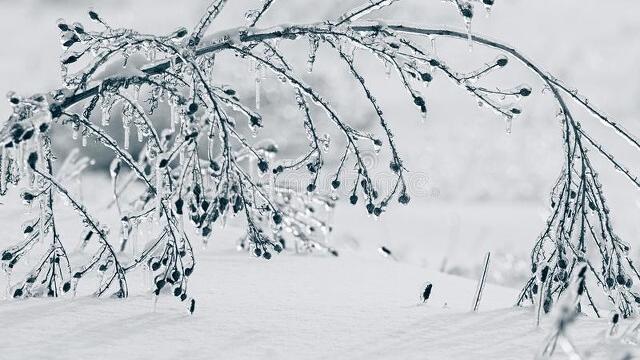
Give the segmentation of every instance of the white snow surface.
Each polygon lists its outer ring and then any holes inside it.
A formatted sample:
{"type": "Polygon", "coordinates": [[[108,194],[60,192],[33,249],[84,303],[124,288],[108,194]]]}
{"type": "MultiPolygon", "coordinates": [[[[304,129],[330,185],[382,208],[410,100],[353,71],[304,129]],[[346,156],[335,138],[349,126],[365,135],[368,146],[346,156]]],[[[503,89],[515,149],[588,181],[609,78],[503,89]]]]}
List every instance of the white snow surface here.
{"type": "MultiPolygon", "coordinates": [[[[129,274],[130,297],[125,300],[78,295],[56,299],[0,300],[0,359],[81,359],[85,358],[156,359],[529,359],[538,353],[552,328],[553,316],[544,316],[541,328],[536,328],[534,308],[513,308],[518,290],[491,284],[486,287],[478,313],[469,312],[477,281],[437,272],[427,259],[442,255],[436,235],[423,243],[432,244],[433,256],[416,254],[430,249],[405,233],[411,242],[390,238],[386,245],[397,254],[397,260],[381,256],[376,250],[377,244],[368,242],[365,229],[374,230],[378,224],[399,228],[398,220],[390,217],[388,222],[371,220],[350,206],[338,206],[334,219],[338,229],[330,242],[340,250],[341,256],[279,254],[268,261],[234,250],[234,241],[243,230],[232,221],[224,230],[218,229],[210,247],[196,251],[196,269],[189,282],[190,293],[197,301],[194,315],[188,315],[187,304],[167,294],[161,295],[155,307],[146,272],[141,269],[129,274]],[[432,296],[424,305],[419,298],[427,281],[433,284],[432,296]]],[[[570,328],[570,335],[578,350],[591,359],[621,359],[628,346],[604,335],[608,327],[607,320],[588,318],[584,316],[570,328]]],[[[70,209],[59,204],[57,216],[68,251],[74,249],[77,236],[70,209]]],[[[18,226],[25,217],[18,202],[10,196],[3,206],[0,220],[7,229],[18,226]]],[[[91,176],[85,180],[85,199],[90,203],[107,204],[106,193],[91,191],[107,187],[107,180],[91,176]]],[[[476,263],[482,261],[482,252],[471,243],[457,245],[467,262],[476,263]]],[[[413,213],[429,215],[435,212],[424,204],[415,203],[413,213]]],[[[90,277],[79,283],[90,292],[94,284],[90,277]]],[[[9,245],[11,237],[3,236],[1,246],[9,245]]],[[[567,358],[559,348],[556,358],[567,358]]],[[[487,243],[487,247],[496,247],[498,243],[487,243]]],[[[6,279],[1,278],[0,287],[4,287],[6,279]]],[[[12,283],[20,280],[14,273],[12,283]]],[[[104,218],[108,211],[97,212],[104,218]]]]}

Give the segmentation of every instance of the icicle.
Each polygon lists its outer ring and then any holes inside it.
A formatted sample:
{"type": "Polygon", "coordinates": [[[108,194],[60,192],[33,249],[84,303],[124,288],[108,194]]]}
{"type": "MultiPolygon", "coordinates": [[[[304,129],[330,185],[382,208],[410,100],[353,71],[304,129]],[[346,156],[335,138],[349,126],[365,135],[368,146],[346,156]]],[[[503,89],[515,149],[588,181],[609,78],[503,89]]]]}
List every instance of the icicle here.
{"type": "Polygon", "coordinates": [[[309,39],[309,51],[307,63],[307,72],[312,73],[314,65],[316,58],[317,51],[319,46],[319,40],[317,36],[310,36],[309,39]]]}
{"type": "Polygon", "coordinates": [[[255,104],[256,110],[260,110],[260,105],[261,101],[260,96],[261,98],[261,93],[260,84],[262,80],[261,77],[261,71],[260,73],[261,66],[258,64],[255,69],[255,104]]]}
{"type": "Polygon", "coordinates": [[[435,57],[437,56],[436,41],[436,37],[432,35],[429,35],[430,44],[431,48],[431,54],[434,58],[435,57]]]}
{"type": "Polygon", "coordinates": [[[102,126],[109,126],[110,120],[109,110],[108,106],[107,106],[103,104],[102,109],[102,117],[101,122],[102,126]]]}
{"type": "Polygon", "coordinates": [[[83,132],[81,140],[82,142],[82,146],[85,147],[87,146],[88,140],[88,135],[84,133],[83,132]]]}
{"type": "Polygon", "coordinates": [[[471,30],[471,18],[465,17],[465,25],[467,33],[467,37],[468,47],[470,52],[473,51],[473,36],[471,30]]]}
{"type": "Polygon", "coordinates": [[[6,182],[7,174],[6,175],[7,162],[8,152],[6,147],[2,146],[0,162],[0,192],[3,194],[7,186],[6,182]]]}
{"type": "Polygon", "coordinates": [[[507,134],[511,134],[512,128],[512,117],[506,117],[505,120],[506,125],[505,129],[507,134]]]}
{"type": "Polygon", "coordinates": [[[124,134],[124,142],[123,146],[125,150],[127,150],[129,149],[130,141],[130,127],[128,124],[123,126],[124,134]]]}

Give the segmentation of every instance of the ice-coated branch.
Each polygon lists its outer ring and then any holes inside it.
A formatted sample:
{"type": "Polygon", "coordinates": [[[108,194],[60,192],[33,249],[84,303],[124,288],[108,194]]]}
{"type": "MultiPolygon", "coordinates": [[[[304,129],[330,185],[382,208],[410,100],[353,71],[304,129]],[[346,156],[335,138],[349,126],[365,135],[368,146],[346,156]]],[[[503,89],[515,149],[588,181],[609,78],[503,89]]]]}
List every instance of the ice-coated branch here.
{"type": "MultiPolygon", "coordinates": [[[[318,176],[325,168],[325,152],[331,149],[329,138],[317,124],[325,120],[338,131],[345,145],[334,152],[341,156],[330,185],[336,190],[348,171],[353,171],[356,179],[350,186],[350,202],[356,206],[361,194],[368,213],[380,217],[395,197],[402,204],[409,203],[401,145],[393,138],[393,124],[378,101],[358,63],[359,56],[371,56],[391,71],[422,118],[428,116],[427,102],[418,85],[434,82],[433,73],[441,73],[476,101],[506,121],[508,132],[514,119],[523,111],[514,103],[534,93],[529,85],[502,89],[483,84],[493,72],[506,71],[513,58],[536,77],[554,99],[562,126],[564,165],[551,194],[552,212],[531,253],[532,273],[518,299],[518,305],[530,300],[538,305],[539,312],[548,312],[566,290],[576,270],[594,279],[584,283],[585,302],[598,316],[600,311],[589,294],[597,286],[624,317],[636,312],[634,303],[640,300],[634,281],[640,277],[629,257],[629,247],[614,232],[607,202],[587,150],[594,147],[608,163],[639,187],[637,176],[582,127],[567,102],[584,109],[638,149],[640,142],[628,131],[510,45],[469,32],[475,2],[490,7],[494,1],[451,1],[465,21],[467,31],[376,21],[362,21],[364,17],[397,1],[371,0],[332,21],[258,29],[254,27],[267,11],[276,9],[277,1],[265,0],[261,8],[247,13],[249,25],[206,34],[227,1],[214,0],[191,33],[182,28],[161,37],[110,26],[93,11],[88,15],[105,30],[88,32],[81,24],[58,23],[65,52],[60,60],[65,88],[32,97],[9,96],[14,112],[0,132],[3,149],[0,190],[3,194],[8,183],[16,185],[25,179],[25,151],[37,148],[39,138],[48,136],[51,125],[67,125],[86,142],[93,138],[116,157],[111,170],[114,199],[121,217],[120,250],[126,251],[129,238],[147,218],[160,224],[141,253],[137,253],[129,264],[117,265],[119,279],[140,265],[147,265],[154,274],[154,291],[157,296],[169,287],[177,298],[187,300],[187,280],[196,263],[186,226],[190,226],[206,244],[213,235],[213,225],[233,215],[242,218],[247,230],[239,245],[265,260],[286,249],[284,234],[291,234],[297,247],[323,249],[337,256],[337,252],[316,238],[320,227],[322,234],[331,228],[316,210],[333,208],[335,198],[319,193],[318,176]],[[309,43],[307,70],[312,72],[319,47],[328,47],[359,88],[359,93],[375,113],[382,139],[353,127],[351,115],[331,103],[321,90],[307,82],[278,43],[302,39],[309,43]],[[260,108],[260,86],[264,72],[272,73],[294,92],[301,122],[309,143],[291,162],[278,161],[278,145],[247,139],[240,121],[256,136],[266,121],[260,108]],[[432,51],[421,46],[423,38],[462,40],[497,51],[498,55],[473,71],[458,71],[432,51]],[[255,105],[238,97],[237,85],[219,84],[214,70],[219,65],[218,54],[228,53],[254,67],[255,105]],[[376,189],[374,176],[362,156],[369,146],[389,152],[389,169],[396,179],[391,189],[376,189]],[[285,187],[280,181],[297,170],[307,171],[311,178],[305,192],[285,187]],[[122,122],[125,137],[119,142],[106,129],[112,118],[122,122]],[[130,151],[129,138],[134,131],[143,149],[136,157],[130,151]],[[128,58],[142,54],[148,58],[148,64],[131,66],[128,58]],[[124,193],[138,194],[134,202],[119,201],[124,193]],[[136,182],[142,183],[142,192],[130,186],[136,182]],[[128,171],[127,178],[119,181],[122,171],[128,171]],[[586,251],[595,248],[593,257],[586,251]]],[[[32,246],[33,236],[12,249],[5,262],[13,263],[32,246]]],[[[119,254],[107,247],[96,255],[94,264],[109,258],[115,264],[119,254]]],[[[65,194],[60,182],[45,181],[40,190],[65,194]]],[[[51,226],[54,217],[45,214],[35,222],[51,226]]],[[[37,174],[41,180],[53,179],[51,171],[37,174]]],[[[41,158],[52,162],[53,155],[45,151],[41,158]]],[[[81,218],[93,219],[86,211],[81,218]]],[[[91,232],[102,233],[87,224],[91,232]]]]}

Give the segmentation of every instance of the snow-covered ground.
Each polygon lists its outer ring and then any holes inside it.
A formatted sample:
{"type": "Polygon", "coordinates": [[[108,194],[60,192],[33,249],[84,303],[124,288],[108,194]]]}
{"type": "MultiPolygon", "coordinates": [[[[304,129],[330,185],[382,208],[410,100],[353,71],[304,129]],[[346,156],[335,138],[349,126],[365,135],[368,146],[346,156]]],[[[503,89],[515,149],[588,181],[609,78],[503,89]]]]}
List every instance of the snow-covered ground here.
{"type": "MultiPolygon", "coordinates": [[[[499,242],[486,241],[482,244],[462,240],[468,234],[450,235],[450,225],[432,227],[425,239],[386,235],[389,241],[383,244],[368,241],[369,234],[382,224],[396,229],[404,226],[398,221],[417,222],[399,208],[398,218],[375,221],[362,214],[354,214],[351,206],[339,206],[334,215],[335,232],[330,240],[341,256],[281,254],[268,261],[235,250],[234,240],[241,234],[241,224],[231,222],[217,233],[210,245],[197,251],[197,266],[189,285],[196,302],[196,312],[189,316],[186,304],[165,293],[156,304],[149,290],[148,274],[142,269],[129,275],[130,296],[127,300],[99,299],[82,294],[74,298],[14,300],[0,300],[0,358],[17,359],[121,358],[126,359],[331,359],[528,359],[539,352],[553,327],[553,315],[543,317],[542,327],[536,328],[534,308],[513,308],[518,289],[491,284],[486,287],[477,314],[470,311],[477,283],[474,279],[439,273],[442,259],[455,252],[465,259],[449,260],[457,264],[481,262],[484,250],[504,248],[499,242]],[[421,304],[420,295],[427,282],[434,284],[432,294],[427,303],[421,304]],[[382,244],[392,250],[396,259],[381,256],[376,250],[382,244]],[[460,241],[451,241],[450,236],[460,236],[460,241]]],[[[579,351],[593,359],[620,359],[630,347],[604,335],[609,326],[607,320],[582,317],[570,330],[570,337],[579,351]]],[[[101,218],[107,217],[105,193],[94,189],[106,188],[108,180],[89,175],[85,180],[84,197],[101,218]]],[[[71,209],[59,205],[57,218],[62,225],[62,236],[69,249],[75,248],[78,237],[71,209]]],[[[18,226],[25,217],[19,203],[11,196],[4,205],[1,220],[8,230],[18,226]]],[[[435,208],[418,202],[411,210],[418,214],[436,215],[435,208]]],[[[493,207],[493,211],[513,219],[518,212],[511,207],[493,207]]],[[[499,238],[502,225],[486,223],[484,231],[499,238]]],[[[463,215],[478,212],[474,207],[456,207],[456,212],[463,215]]],[[[500,258],[496,258],[489,267],[494,276],[500,270],[500,258]]],[[[86,278],[80,284],[91,291],[93,279],[86,278]]],[[[13,237],[3,236],[1,245],[9,245],[13,237]]],[[[1,278],[0,287],[6,287],[6,278],[1,278]]],[[[558,359],[564,358],[563,350],[558,350],[558,359]]]]}

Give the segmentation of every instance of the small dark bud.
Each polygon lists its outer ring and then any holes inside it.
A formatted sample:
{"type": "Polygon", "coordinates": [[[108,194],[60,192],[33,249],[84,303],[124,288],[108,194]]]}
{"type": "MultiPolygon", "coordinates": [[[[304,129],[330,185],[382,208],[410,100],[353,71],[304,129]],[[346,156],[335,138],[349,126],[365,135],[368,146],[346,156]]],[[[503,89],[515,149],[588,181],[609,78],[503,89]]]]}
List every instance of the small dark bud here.
{"type": "Polygon", "coordinates": [[[185,268],[184,270],[184,274],[187,278],[188,277],[192,274],[193,270],[193,268],[191,267],[189,268],[185,268]]]}
{"type": "Polygon", "coordinates": [[[272,256],[270,252],[266,251],[263,253],[263,257],[268,260],[271,259],[272,256]]]}
{"type": "Polygon", "coordinates": [[[618,284],[622,285],[626,283],[626,279],[625,279],[624,275],[620,274],[616,276],[616,280],[618,284]]]}
{"type": "Polygon", "coordinates": [[[421,296],[423,303],[427,301],[429,299],[432,289],[432,284],[430,283],[428,283],[424,289],[423,292],[421,296]]]}
{"type": "Polygon", "coordinates": [[[161,279],[157,281],[156,284],[157,289],[160,290],[166,285],[166,281],[163,279],[161,279]]]}
{"type": "Polygon", "coordinates": [[[496,60],[496,65],[503,67],[507,65],[508,63],[508,58],[504,57],[501,57],[496,60]]]}
{"type": "Polygon", "coordinates": [[[254,255],[257,257],[261,257],[262,255],[262,249],[260,248],[255,248],[254,251],[254,255]]]}
{"type": "Polygon", "coordinates": [[[420,107],[424,107],[425,106],[425,102],[423,98],[420,96],[413,96],[414,104],[420,107]]]}
{"type": "Polygon", "coordinates": [[[422,80],[427,82],[431,82],[433,78],[431,74],[429,73],[421,73],[421,78],[422,80]]]}
{"type": "Polygon", "coordinates": [[[63,286],[63,290],[65,293],[68,292],[71,288],[71,283],[69,282],[65,282],[63,286]]]}
{"type": "Polygon", "coordinates": [[[69,31],[70,29],[68,25],[61,20],[59,20],[57,24],[57,27],[62,31],[69,31]]]}
{"type": "Polygon", "coordinates": [[[177,296],[181,296],[182,292],[182,288],[180,287],[176,287],[174,290],[174,296],[179,297],[177,296]]]}
{"type": "Polygon", "coordinates": [[[358,196],[354,194],[352,194],[349,199],[351,204],[353,205],[357,204],[358,200],[358,196]]]}
{"type": "Polygon", "coordinates": [[[194,102],[190,104],[189,105],[188,110],[188,114],[190,115],[195,113],[198,109],[198,105],[194,102]]]}
{"type": "Polygon", "coordinates": [[[461,9],[461,13],[464,17],[469,19],[473,17],[473,11],[471,7],[472,6],[466,6],[461,9]]]}
{"type": "Polygon", "coordinates": [[[157,271],[160,267],[161,266],[160,262],[155,262],[151,264],[151,268],[153,271],[157,271]]]}
{"type": "Polygon", "coordinates": [[[606,283],[609,288],[610,288],[614,287],[615,283],[615,280],[613,278],[609,277],[606,279],[606,283]]]}
{"type": "Polygon", "coordinates": [[[78,57],[75,55],[72,54],[68,56],[61,61],[63,65],[68,65],[74,63],[78,60],[78,57]]]}
{"type": "Polygon", "coordinates": [[[335,189],[339,188],[339,187],[341,183],[339,180],[336,179],[331,182],[331,185],[334,190],[335,189]]]}
{"type": "Polygon", "coordinates": [[[368,203],[366,206],[367,212],[370,214],[372,214],[375,208],[375,207],[372,203],[368,203]]]}
{"type": "Polygon", "coordinates": [[[379,139],[375,139],[373,142],[374,145],[377,146],[382,146],[383,144],[381,140],[379,139]]]}
{"type": "Polygon", "coordinates": [[[275,252],[280,253],[283,249],[281,245],[279,244],[275,244],[273,247],[274,251],[277,251],[275,252]]]}
{"type": "Polygon", "coordinates": [[[80,272],[76,272],[73,276],[73,278],[78,279],[82,277],[82,273],[80,272]]]}
{"type": "Polygon", "coordinates": [[[252,127],[262,127],[262,123],[261,118],[260,118],[256,116],[251,116],[249,120],[252,127]]]}
{"type": "Polygon", "coordinates": [[[404,193],[400,195],[398,199],[399,202],[404,205],[408,204],[410,201],[410,197],[405,193],[404,193]]]}
{"type": "Polygon", "coordinates": [[[234,96],[236,93],[237,92],[233,89],[228,88],[224,90],[225,94],[229,95],[230,96],[234,96]]]}
{"type": "Polygon", "coordinates": [[[531,89],[526,87],[524,87],[520,89],[519,94],[522,96],[526,97],[530,95],[531,93],[531,89]]]}
{"type": "Polygon", "coordinates": [[[3,261],[7,261],[12,259],[14,254],[8,251],[4,251],[1,258],[3,261]]]}
{"type": "Polygon", "coordinates": [[[98,15],[95,11],[91,10],[89,10],[88,14],[91,20],[98,21],[100,21],[100,19],[98,15]]]}
{"type": "Polygon", "coordinates": [[[260,159],[258,162],[258,166],[259,170],[263,173],[266,173],[268,170],[269,166],[267,161],[263,159],[260,159]]]}
{"type": "Polygon", "coordinates": [[[558,262],[558,267],[562,269],[566,269],[567,265],[567,261],[563,258],[561,258],[558,262]]]}
{"type": "Polygon", "coordinates": [[[513,108],[509,110],[511,111],[510,112],[513,114],[521,114],[521,110],[518,108],[513,108]]]}
{"type": "Polygon", "coordinates": [[[376,207],[375,209],[374,207],[373,214],[376,216],[380,216],[382,212],[382,209],[380,207],[376,207]]]}
{"type": "Polygon", "coordinates": [[[430,59],[429,62],[430,65],[434,67],[436,67],[440,66],[440,62],[438,60],[434,59],[430,59]]]}
{"type": "Polygon", "coordinates": [[[176,200],[175,205],[176,209],[176,213],[180,215],[183,214],[183,208],[184,202],[182,198],[180,198],[176,200]]]}
{"type": "Polygon", "coordinates": [[[316,187],[316,185],[314,184],[309,184],[307,187],[307,192],[311,192],[315,191],[316,187]]]}
{"type": "Polygon", "coordinates": [[[14,292],[13,297],[15,298],[19,297],[23,295],[23,289],[21,288],[17,288],[14,292]]]}
{"type": "Polygon", "coordinates": [[[186,293],[182,293],[180,296],[180,300],[182,301],[186,300],[187,296],[186,293]]]}
{"type": "Polygon", "coordinates": [[[189,310],[190,314],[193,314],[195,310],[195,300],[193,299],[191,299],[189,310]]]}
{"type": "Polygon", "coordinates": [[[274,212],[272,218],[275,224],[277,225],[281,224],[283,219],[282,220],[282,215],[278,212],[274,212]]]}
{"type": "Polygon", "coordinates": [[[187,35],[188,33],[187,29],[185,28],[181,28],[177,30],[176,29],[175,36],[177,38],[181,38],[187,35]]]}
{"type": "Polygon", "coordinates": [[[159,167],[162,168],[166,167],[168,163],[168,160],[163,158],[159,162],[159,167]]]}

